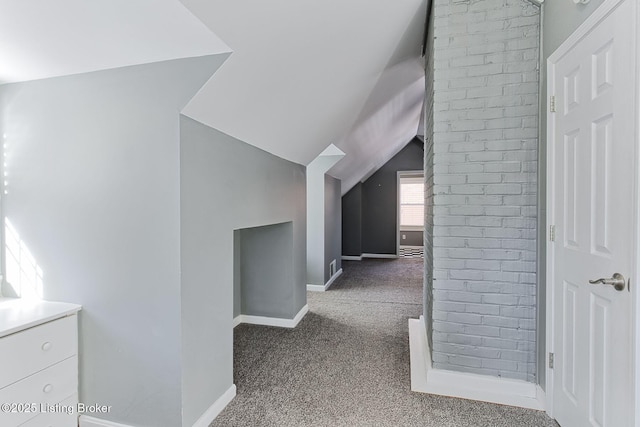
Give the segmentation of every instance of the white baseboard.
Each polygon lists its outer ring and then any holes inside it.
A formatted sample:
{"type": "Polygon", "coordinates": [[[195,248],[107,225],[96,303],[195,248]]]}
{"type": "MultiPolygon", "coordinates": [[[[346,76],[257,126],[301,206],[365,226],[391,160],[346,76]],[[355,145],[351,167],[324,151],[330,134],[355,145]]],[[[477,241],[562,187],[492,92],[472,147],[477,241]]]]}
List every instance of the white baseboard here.
{"type": "Polygon", "coordinates": [[[240,324],[242,323],[242,315],[237,315],[233,320],[233,328],[234,328],[240,324]]]}
{"type": "Polygon", "coordinates": [[[415,249],[423,249],[424,247],[424,246],[406,245],[399,245],[400,248],[415,249]]]}
{"type": "Polygon", "coordinates": [[[289,328],[295,328],[309,310],[308,305],[305,305],[296,315],[293,319],[265,317],[263,316],[243,315],[239,315],[234,319],[234,323],[238,320],[238,324],[242,323],[258,325],[271,326],[289,328]]]}
{"type": "Polygon", "coordinates": [[[207,409],[201,416],[193,425],[193,427],[207,427],[233,399],[236,395],[236,387],[233,383],[230,388],[207,409]]]}
{"type": "Polygon", "coordinates": [[[545,408],[546,410],[546,392],[539,386],[541,385],[536,385],[536,397],[539,403],[541,408],[545,408]]]}
{"type": "Polygon", "coordinates": [[[343,255],[341,258],[342,260],[355,261],[360,261],[365,258],[382,259],[397,259],[398,257],[397,255],[393,254],[380,254],[364,253],[359,256],[347,256],[343,255]]]}
{"type": "Polygon", "coordinates": [[[79,427],[133,427],[128,425],[117,423],[93,417],[84,415],[79,415],[79,427]]]}
{"type": "Polygon", "coordinates": [[[323,292],[329,289],[329,288],[333,283],[343,272],[342,268],[341,268],[329,279],[325,285],[319,285],[307,284],[307,291],[319,292],[323,292]]]}
{"type": "Polygon", "coordinates": [[[361,258],[365,258],[384,259],[397,259],[398,257],[397,255],[391,254],[377,254],[367,253],[363,253],[361,258]]]}
{"type": "Polygon", "coordinates": [[[544,400],[540,394],[542,390],[535,384],[520,380],[508,379],[476,374],[459,372],[449,370],[435,369],[431,366],[430,354],[426,336],[424,320],[421,315],[421,319],[409,319],[410,360],[411,364],[411,390],[420,392],[495,403],[539,410],[544,410],[544,400]]]}

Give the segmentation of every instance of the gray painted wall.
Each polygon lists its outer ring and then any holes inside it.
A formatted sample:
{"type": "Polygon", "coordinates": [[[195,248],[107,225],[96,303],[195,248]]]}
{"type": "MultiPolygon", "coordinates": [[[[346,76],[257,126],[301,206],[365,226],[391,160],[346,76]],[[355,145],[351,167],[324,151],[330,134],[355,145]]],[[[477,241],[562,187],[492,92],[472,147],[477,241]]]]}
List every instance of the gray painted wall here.
{"type": "Polygon", "coordinates": [[[331,277],[329,267],[330,263],[334,260],[336,261],[336,273],[341,267],[341,240],[342,236],[341,213],[341,181],[325,173],[324,179],[325,185],[325,201],[324,205],[325,219],[324,229],[325,235],[324,254],[324,263],[325,267],[324,278],[325,284],[331,277]]]}
{"type": "Polygon", "coordinates": [[[474,1],[437,0],[434,5],[433,186],[433,314],[432,349],[434,367],[532,381],[536,381],[536,218],[538,106],[539,9],[524,0],[486,0],[474,1]]]}
{"type": "Polygon", "coordinates": [[[291,291],[295,286],[293,274],[293,227],[291,222],[280,224],[240,229],[240,248],[241,314],[279,318],[290,318],[289,308],[291,291]]]}
{"type": "MultiPolygon", "coordinates": [[[[326,259],[327,253],[325,247],[327,235],[325,231],[327,216],[325,206],[327,186],[325,180],[325,174],[335,164],[345,156],[343,155],[320,155],[307,166],[307,230],[307,284],[322,286],[327,282],[325,276],[329,268],[326,259]]],[[[333,242],[330,245],[331,249],[337,243],[333,242]]],[[[339,216],[339,211],[334,214],[339,216]]],[[[328,216],[333,217],[333,213],[328,216]]]]}
{"type": "Polygon", "coordinates": [[[547,233],[546,214],[546,178],[547,174],[546,161],[547,152],[546,135],[548,105],[547,100],[547,79],[546,74],[547,58],[587,19],[605,0],[592,0],[587,4],[575,4],[569,1],[548,1],[543,4],[543,42],[541,72],[542,94],[541,103],[541,119],[539,153],[538,186],[538,265],[537,274],[539,283],[538,290],[537,324],[538,338],[538,377],[539,383],[545,390],[546,348],[545,344],[546,318],[546,237],[547,233]]]}
{"type": "Polygon", "coordinates": [[[397,205],[398,201],[397,176],[398,171],[423,170],[423,142],[416,138],[411,141],[398,153],[363,183],[362,212],[362,247],[363,253],[383,254],[397,254],[397,205]]]}
{"type": "Polygon", "coordinates": [[[233,235],[233,249],[234,253],[233,276],[233,315],[234,319],[242,313],[242,303],[241,260],[242,251],[241,250],[241,230],[234,230],[233,235]]]}
{"type": "Polygon", "coordinates": [[[360,256],[362,253],[362,239],[361,235],[362,225],[362,184],[358,183],[343,196],[341,201],[342,207],[341,211],[342,221],[342,255],[349,256],[360,256]]]}
{"type": "Polygon", "coordinates": [[[424,242],[424,233],[421,231],[407,231],[401,230],[399,234],[400,234],[400,246],[423,246],[424,242]]]}
{"type": "Polygon", "coordinates": [[[183,116],[180,122],[181,143],[180,147],[181,269],[183,396],[183,425],[189,426],[218,398],[233,384],[232,365],[233,354],[232,335],[234,272],[234,230],[288,222],[292,222],[293,244],[293,286],[285,290],[281,288],[279,317],[293,318],[306,303],[306,184],[305,167],[279,158],[183,116]]]}
{"type": "Polygon", "coordinates": [[[343,241],[351,239],[342,245],[352,253],[343,253],[343,255],[358,255],[362,253],[385,254],[397,254],[397,175],[398,171],[422,170],[424,157],[422,140],[414,138],[397,154],[365,181],[361,185],[361,190],[354,188],[344,195],[347,201],[343,200],[343,218],[351,219],[343,224],[343,241]],[[360,239],[361,253],[356,254],[352,251],[357,248],[358,244],[352,240],[358,236],[358,232],[352,229],[357,225],[358,209],[360,213],[361,221],[360,239]],[[361,191],[361,206],[357,206],[358,191],[361,191]]]}
{"type": "Polygon", "coordinates": [[[43,272],[44,298],[81,304],[79,339],[79,373],[80,401],[112,405],[112,410],[100,418],[131,425],[175,427],[181,425],[182,391],[180,279],[179,112],[224,60],[225,56],[179,60],[64,77],[0,86],[0,126],[6,135],[7,195],[2,197],[6,216],[13,224],[43,272]]]}

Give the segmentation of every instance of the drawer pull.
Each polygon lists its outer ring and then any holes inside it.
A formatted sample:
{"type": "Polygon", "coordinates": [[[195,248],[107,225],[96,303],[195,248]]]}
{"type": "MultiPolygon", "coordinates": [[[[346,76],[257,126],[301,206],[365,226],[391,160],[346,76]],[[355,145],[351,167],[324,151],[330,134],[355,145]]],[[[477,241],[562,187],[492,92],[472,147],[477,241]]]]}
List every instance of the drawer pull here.
{"type": "Polygon", "coordinates": [[[46,342],[42,344],[41,348],[43,351],[47,351],[51,349],[52,345],[50,342],[46,342]]]}
{"type": "Polygon", "coordinates": [[[45,393],[50,393],[53,389],[53,385],[49,384],[48,384],[44,386],[43,391],[45,393]]]}

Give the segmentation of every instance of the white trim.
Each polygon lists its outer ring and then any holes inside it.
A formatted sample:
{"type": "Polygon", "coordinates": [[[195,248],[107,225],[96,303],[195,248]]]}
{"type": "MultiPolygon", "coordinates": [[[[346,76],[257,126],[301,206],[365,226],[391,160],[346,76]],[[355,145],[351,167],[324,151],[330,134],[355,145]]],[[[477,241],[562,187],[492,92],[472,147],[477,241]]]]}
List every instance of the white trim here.
{"type": "Polygon", "coordinates": [[[400,245],[400,248],[411,249],[423,249],[424,247],[424,246],[406,245],[400,245]]]}
{"type": "Polygon", "coordinates": [[[424,232],[424,226],[418,226],[404,225],[400,227],[399,232],[424,232]]]}
{"type": "Polygon", "coordinates": [[[546,393],[539,384],[536,384],[536,398],[542,408],[545,408],[546,402],[546,393]]]}
{"type": "Polygon", "coordinates": [[[411,364],[411,391],[489,402],[538,410],[544,410],[544,402],[540,400],[539,387],[535,384],[520,380],[508,379],[476,374],[437,369],[431,367],[430,356],[423,318],[419,319],[409,319],[410,360],[411,364]]]}
{"type": "Polygon", "coordinates": [[[131,427],[133,426],[118,423],[89,416],[83,415],[79,415],[79,427],[131,427]]]}
{"type": "MultiPolygon", "coordinates": [[[[409,231],[424,232],[425,228],[423,222],[423,226],[418,228],[406,227],[408,226],[401,227],[400,222],[400,197],[401,177],[405,176],[408,177],[422,177],[423,183],[425,178],[425,170],[407,170],[403,171],[397,171],[396,176],[396,254],[399,254],[399,249],[401,245],[401,240],[400,235],[402,231],[409,231]]],[[[378,258],[376,257],[369,257],[372,258],[378,258]]]]}
{"type": "Polygon", "coordinates": [[[419,319],[409,319],[409,323],[410,361],[411,391],[420,391],[427,388],[427,373],[431,368],[431,359],[426,334],[426,329],[424,323],[424,317],[421,315],[419,319]]]}
{"type": "Polygon", "coordinates": [[[305,316],[309,309],[308,305],[305,305],[296,315],[293,319],[280,318],[266,317],[262,316],[244,315],[239,315],[238,318],[240,318],[240,323],[269,326],[289,328],[295,328],[302,319],[305,316]]]}
{"type": "Polygon", "coordinates": [[[329,279],[325,285],[321,285],[307,284],[307,291],[318,292],[323,292],[329,289],[329,288],[333,283],[343,272],[342,268],[341,268],[329,279]]]}
{"type": "Polygon", "coordinates": [[[240,324],[242,323],[242,315],[237,315],[233,320],[233,328],[234,328],[240,324]]]}
{"type": "Polygon", "coordinates": [[[398,258],[398,255],[392,254],[380,254],[364,253],[360,256],[363,258],[385,259],[394,259],[398,258]]]}
{"type": "MultiPolygon", "coordinates": [[[[634,254],[633,277],[631,281],[635,286],[630,290],[632,298],[632,324],[631,328],[632,332],[632,350],[633,354],[632,361],[632,375],[634,375],[634,382],[635,386],[633,392],[632,400],[635,404],[632,416],[631,424],[636,426],[640,425],[640,292],[637,291],[640,284],[640,260],[638,256],[640,253],[640,210],[639,206],[640,198],[640,166],[636,166],[634,179],[635,187],[635,199],[633,204],[635,208],[635,227],[633,234],[636,240],[634,248],[634,254]]],[[[634,94],[636,98],[634,116],[636,117],[635,142],[636,151],[634,154],[636,165],[640,165],[640,151],[637,144],[640,143],[640,55],[636,54],[635,74],[636,78],[636,93],[634,94]]],[[[636,6],[635,29],[634,39],[636,52],[639,47],[638,41],[640,36],[640,7],[636,6]]]]}
{"type": "MultiPolygon", "coordinates": [[[[554,333],[553,329],[554,321],[554,299],[552,286],[555,254],[553,242],[550,241],[547,235],[547,229],[544,234],[546,243],[546,272],[545,276],[546,298],[546,317],[545,321],[546,325],[545,336],[545,367],[550,353],[554,352],[554,333]]],[[[547,173],[546,200],[546,226],[555,225],[555,220],[552,213],[555,211],[555,174],[554,155],[553,150],[547,149],[546,169],[547,173]]],[[[546,405],[546,410],[548,415],[553,419],[553,406],[554,384],[553,370],[546,367],[545,371],[546,405]]],[[[555,65],[548,58],[547,63],[547,100],[555,91],[555,65]]],[[[553,140],[553,131],[555,128],[555,115],[545,111],[547,119],[546,139],[547,143],[547,147],[552,146],[549,142],[553,140]]]]}
{"type": "Polygon", "coordinates": [[[397,259],[399,255],[393,254],[377,254],[367,253],[363,253],[359,256],[341,256],[342,260],[355,261],[360,261],[365,258],[378,259],[397,259]]]}
{"type": "Polygon", "coordinates": [[[230,388],[207,409],[193,425],[193,427],[207,427],[234,398],[236,395],[236,385],[232,384],[230,388]]]}

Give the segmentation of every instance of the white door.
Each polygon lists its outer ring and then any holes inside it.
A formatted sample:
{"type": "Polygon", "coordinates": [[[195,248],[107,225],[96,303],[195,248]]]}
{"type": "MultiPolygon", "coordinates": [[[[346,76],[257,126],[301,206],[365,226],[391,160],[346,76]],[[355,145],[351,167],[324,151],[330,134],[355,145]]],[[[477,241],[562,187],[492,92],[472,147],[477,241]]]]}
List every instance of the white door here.
{"type": "Polygon", "coordinates": [[[551,55],[549,72],[549,93],[555,96],[555,112],[549,114],[550,224],[555,224],[555,241],[550,244],[550,283],[549,292],[553,293],[552,328],[554,360],[553,379],[553,414],[562,427],[608,426],[613,427],[631,426],[633,421],[632,296],[626,281],[634,272],[636,146],[635,140],[636,48],[635,36],[636,0],[623,0],[607,15],[562,55],[551,55]],[[618,290],[610,283],[615,272],[625,277],[618,290]],[[608,280],[595,284],[588,282],[601,278],[608,280]]]}

